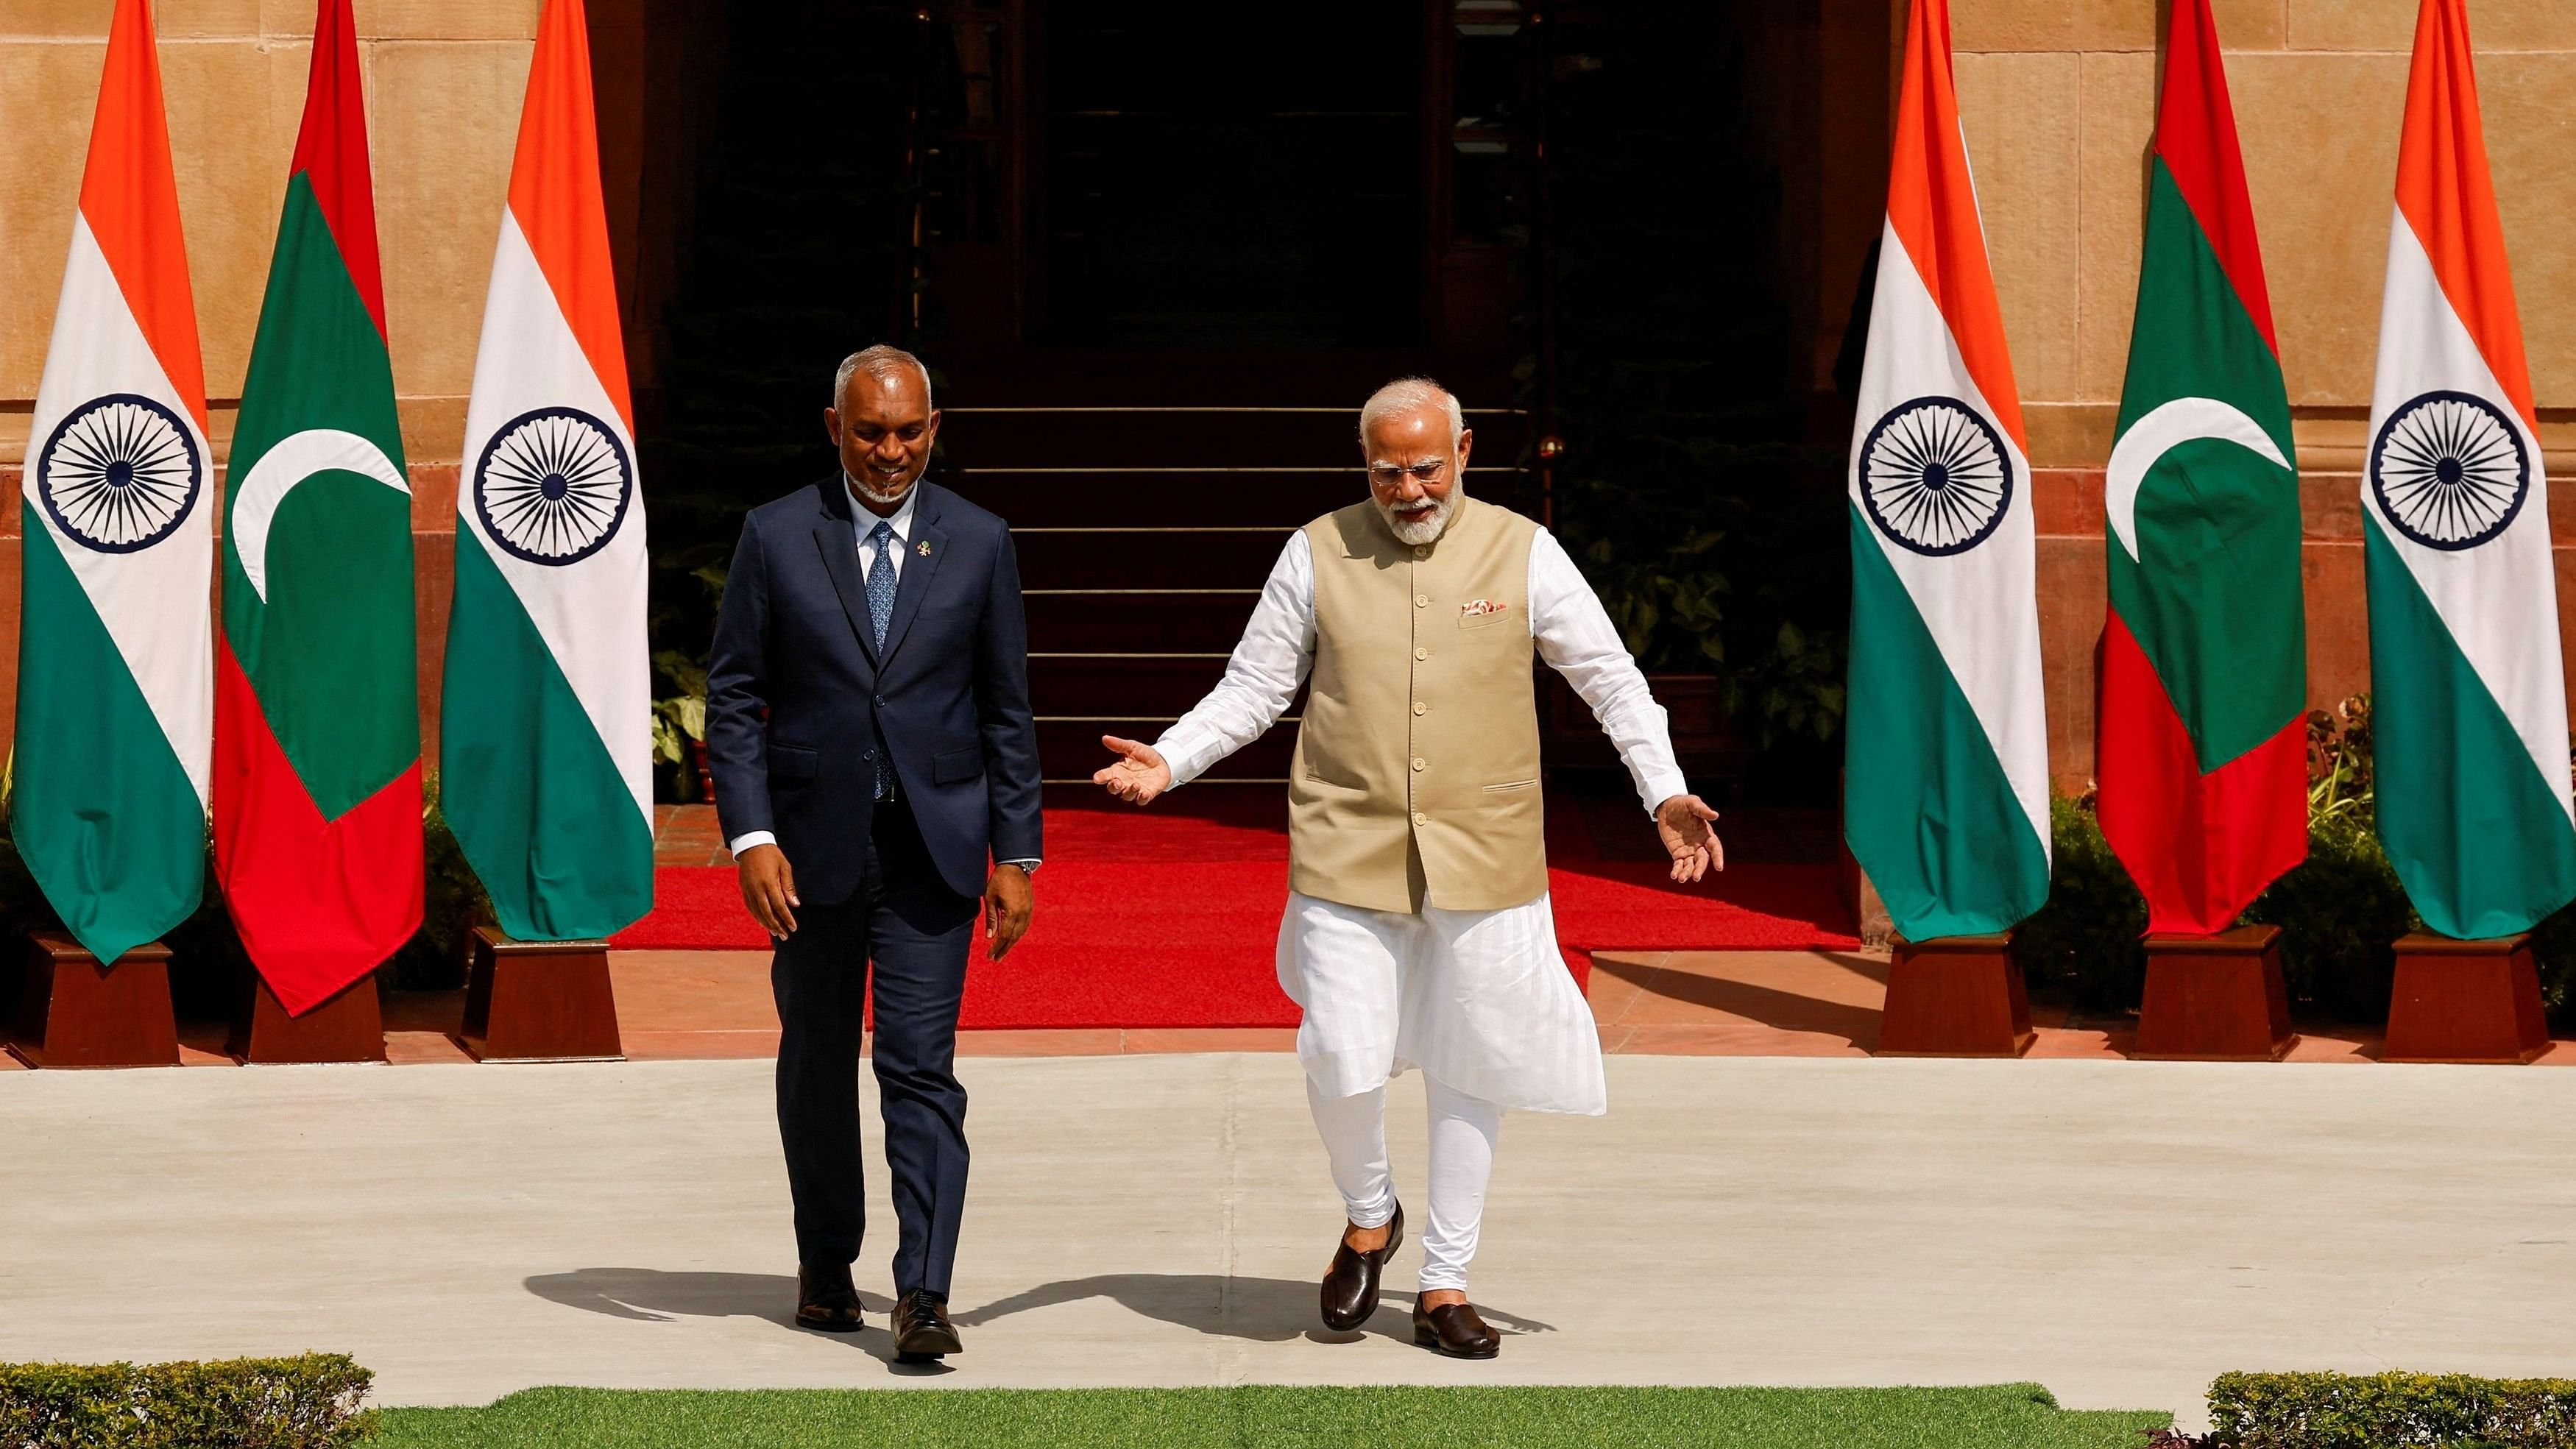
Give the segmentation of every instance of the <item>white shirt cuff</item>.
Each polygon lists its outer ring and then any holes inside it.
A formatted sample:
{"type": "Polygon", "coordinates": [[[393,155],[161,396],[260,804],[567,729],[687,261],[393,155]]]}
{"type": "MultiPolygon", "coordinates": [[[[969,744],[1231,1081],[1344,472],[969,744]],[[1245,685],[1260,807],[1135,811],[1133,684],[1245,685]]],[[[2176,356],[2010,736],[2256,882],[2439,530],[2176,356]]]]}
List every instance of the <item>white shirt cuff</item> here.
{"type": "Polygon", "coordinates": [[[761,845],[774,845],[776,841],[775,833],[768,831],[752,831],[735,838],[728,842],[728,849],[737,859],[750,848],[761,845]]]}
{"type": "Polygon", "coordinates": [[[1684,776],[1677,772],[1668,773],[1657,772],[1646,777],[1644,794],[1648,797],[1646,808],[1651,816],[1665,801],[1691,792],[1684,776]]]}

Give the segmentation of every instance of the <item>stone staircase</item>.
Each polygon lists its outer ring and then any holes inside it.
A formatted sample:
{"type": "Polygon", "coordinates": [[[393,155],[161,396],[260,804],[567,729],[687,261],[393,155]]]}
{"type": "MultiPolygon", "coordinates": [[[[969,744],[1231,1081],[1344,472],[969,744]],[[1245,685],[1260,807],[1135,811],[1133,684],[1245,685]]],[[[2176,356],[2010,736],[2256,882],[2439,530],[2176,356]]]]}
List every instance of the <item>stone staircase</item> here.
{"type": "MultiPolygon", "coordinates": [[[[1366,495],[1355,439],[1356,406],[947,406],[936,477],[1011,522],[1019,556],[1031,627],[1031,684],[1044,775],[1050,782],[1086,780],[1107,758],[1098,741],[1105,732],[1150,741],[1217,682],[1282,545],[1303,522],[1366,495]]],[[[1476,445],[1467,487],[1481,498],[1512,504],[1529,494],[1521,468],[1526,416],[1510,410],[1469,410],[1476,445]]],[[[1302,698],[1267,737],[1216,766],[1209,781],[1284,783],[1302,698]]]]}

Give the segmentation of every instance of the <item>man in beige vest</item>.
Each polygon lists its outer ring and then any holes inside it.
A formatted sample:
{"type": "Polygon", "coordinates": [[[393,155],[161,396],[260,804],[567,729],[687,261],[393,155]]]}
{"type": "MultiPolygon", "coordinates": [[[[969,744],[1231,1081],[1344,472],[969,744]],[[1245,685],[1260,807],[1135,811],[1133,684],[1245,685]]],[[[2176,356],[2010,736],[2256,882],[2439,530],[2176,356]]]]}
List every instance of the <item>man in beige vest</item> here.
{"type": "Polygon", "coordinates": [[[1413,1318],[1416,1341],[1453,1357],[1492,1358],[1500,1342],[1471,1307],[1465,1287],[1504,1108],[1599,1115],[1607,1107],[1597,1029],[1556,945],[1546,874],[1533,656],[1563,673],[1611,736],[1684,884],[1724,864],[1711,809],[1686,791],[1661,710],[1598,600],[1552,535],[1524,517],[1469,498],[1462,485],[1472,440],[1456,398],[1425,378],[1385,386],[1363,406],[1359,426],[1371,498],[1313,521],[1289,539],[1219,686],[1152,745],[1106,737],[1118,759],[1094,780],[1141,806],[1265,734],[1311,670],[1312,686],[1291,769],[1291,892],[1277,950],[1282,988],[1305,1009],[1297,1043],[1311,1105],[1349,1220],[1322,1286],[1322,1318],[1335,1331],[1356,1328],[1376,1310],[1382,1266],[1403,1238],[1383,1129],[1385,1084],[1410,1065],[1424,1069],[1430,1119],[1425,1256],[1413,1318]]]}

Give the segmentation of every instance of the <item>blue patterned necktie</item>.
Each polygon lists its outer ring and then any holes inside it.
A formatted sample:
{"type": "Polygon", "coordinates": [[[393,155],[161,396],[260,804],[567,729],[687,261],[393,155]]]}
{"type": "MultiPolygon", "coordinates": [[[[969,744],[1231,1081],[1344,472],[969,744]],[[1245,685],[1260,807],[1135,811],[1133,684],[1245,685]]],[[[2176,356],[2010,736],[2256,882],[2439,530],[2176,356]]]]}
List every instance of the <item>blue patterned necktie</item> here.
{"type": "MultiPolygon", "coordinates": [[[[880,520],[866,540],[874,555],[864,585],[875,643],[881,663],[898,583],[890,553],[893,530],[888,522],[880,520]]],[[[894,781],[887,752],[882,748],[882,726],[880,722],[880,744],[874,770],[874,798],[880,801],[891,800],[894,781]]]]}

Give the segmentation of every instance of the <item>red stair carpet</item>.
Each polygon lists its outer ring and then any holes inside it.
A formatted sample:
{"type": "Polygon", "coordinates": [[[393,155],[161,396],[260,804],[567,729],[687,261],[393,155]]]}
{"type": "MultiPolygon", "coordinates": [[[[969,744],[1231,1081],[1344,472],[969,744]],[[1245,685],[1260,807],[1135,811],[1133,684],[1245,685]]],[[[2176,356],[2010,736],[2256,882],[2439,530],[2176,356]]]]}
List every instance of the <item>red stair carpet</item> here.
{"type": "MultiPolygon", "coordinates": [[[[1029,937],[1001,964],[984,960],[980,939],[960,1020],[966,1028],[1294,1027],[1299,1012],[1275,984],[1275,941],[1286,893],[1287,843],[1284,794],[1246,786],[1140,811],[1110,804],[1046,811],[1047,860],[1038,877],[1039,917],[1029,937]]],[[[1657,859],[1607,859],[1595,846],[1579,809],[1550,810],[1551,881],[1560,942],[1578,982],[1588,982],[1590,950],[1851,948],[1858,944],[1827,865],[1739,864],[1695,888],[1674,887],[1657,859]]],[[[611,942],[622,949],[762,949],[770,943],[742,906],[732,868],[679,866],[658,871],[656,909],[611,942]]],[[[1650,843],[1648,822],[1638,816],[1638,840],[1650,843]]]]}

